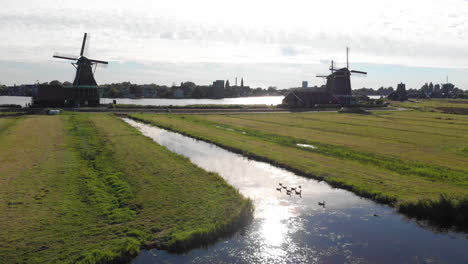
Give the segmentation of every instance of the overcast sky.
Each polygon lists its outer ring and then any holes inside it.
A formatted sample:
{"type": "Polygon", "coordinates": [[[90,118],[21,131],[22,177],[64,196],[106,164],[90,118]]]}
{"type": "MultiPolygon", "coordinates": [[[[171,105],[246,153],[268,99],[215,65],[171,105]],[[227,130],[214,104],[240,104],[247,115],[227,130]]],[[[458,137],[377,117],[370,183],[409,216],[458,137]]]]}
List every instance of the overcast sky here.
{"type": "Polygon", "coordinates": [[[426,80],[441,84],[449,75],[449,80],[461,88],[468,90],[468,1],[456,0],[363,0],[323,1],[301,0],[278,1],[270,0],[244,0],[226,1],[214,0],[180,1],[102,0],[58,1],[41,0],[35,1],[16,0],[2,2],[0,13],[0,82],[7,85],[51,80],[72,81],[74,70],[68,61],[51,58],[54,52],[78,55],[84,31],[91,34],[89,54],[91,58],[110,61],[108,68],[97,68],[96,78],[99,83],[127,81],[142,83],[172,84],[190,80],[200,84],[207,84],[216,79],[229,79],[232,84],[235,77],[244,78],[247,85],[284,88],[300,86],[303,79],[320,86],[324,81],[314,75],[326,73],[331,59],[345,64],[345,47],[350,46],[350,68],[369,72],[367,77],[356,77],[352,79],[353,88],[393,86],[402,81],[409,87],[419,88],[426,80]]]}

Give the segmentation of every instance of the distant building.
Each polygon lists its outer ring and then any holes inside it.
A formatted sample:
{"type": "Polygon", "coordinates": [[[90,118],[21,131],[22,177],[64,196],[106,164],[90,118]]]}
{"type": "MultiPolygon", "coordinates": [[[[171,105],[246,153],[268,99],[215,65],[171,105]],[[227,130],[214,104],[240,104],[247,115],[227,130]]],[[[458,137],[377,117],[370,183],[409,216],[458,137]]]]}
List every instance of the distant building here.
{"type": "Polygon", "coordinates": [[[100,97],[98,89],[96,86],[67,86],[59,85],[41,84],[34,90],[32,98],[33,105],[43,107],[61,107],[66,106],[70,107],[91,106],[98,106],[100,97]]]}
{"type": "Polygon", "coordinates": [[[305,88],[288,93],[283,100],[283,104],[295,107],[311,107],[317,104],[336,104],[347,105],[351,104],[352,99],[350,77],[350,72],[346,67],[338,70],[334,70],[333,73],[327,76],[327,83],[325,88],[305,88]]]}
{"type": "Polygon", "coordinates": [[[212,88],[210,92],[210,97],[215,98],[223,98],[224,96],[224,92],[225,84],[224,80],[217,80],[213,82],[212,88]]]}
{"type": "Polygon", "coordinates": [[[404,101],[408,99],[408,97],[405,84],[403,83],[401,83],[397,85],[397,87],[396,91],[387,96],[389,97],[388,98],[392,100],[404,101]]]}
{"type": "Polygon", "coordinates": [[[223,89],[225,86],[224,80],[217,80],[213,82],[213,87],[216,89],[223,89]]]}
{"type": "Polygon", "coordinates": [[[310,107],[319,104],[333,104],[348,105],[356,102],[354,101],[352,96],[350,76],[353,74],[367,75],[367,73],[362,71],[350,70],[348,60],[349,49],[347,46],[346,51],[346,67],[339,69],[334,68],[334,62],[332,59],[330,70],[332,74],[326,75],[319,75],[316,77],[323,77],[327,79],[325,88],[318,88],[306,89],[303,81],[303,89],[289,92],[283,100],[283,104],[295,107],[310,107]]]}
{"type": "Polygon", "coordinates": [[[308,82],[306,81],[302,81],[302,88],[308,88],[308,82]]]}

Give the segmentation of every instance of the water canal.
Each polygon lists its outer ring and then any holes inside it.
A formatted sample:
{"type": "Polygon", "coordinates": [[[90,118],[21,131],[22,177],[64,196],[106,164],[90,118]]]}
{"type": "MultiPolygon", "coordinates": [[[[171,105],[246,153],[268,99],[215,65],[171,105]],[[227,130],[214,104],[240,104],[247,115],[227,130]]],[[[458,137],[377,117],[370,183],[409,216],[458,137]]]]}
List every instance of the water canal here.
{"type": "Polygon", "coordinates": [[[450,233],[438,233],[426,228],[422,228],[414,221],[407,219],[388,206],[380,205],[344,190],[332,188],[328,184],[299,176],[266,163],[254,161],[211,144],[125,118],[124,121],[136,128],[159,144],[190,159],[193,163],[206,170],[218,173],[245,196],[253,199],[255,207],[254,219],[252,223],[229,238],[220,239],[217,243],[206,248],[195,249],[185,254],[178,255],[159,250],[144,250],[133,260],[133,264],[160,263],[468,263],[468,238],[466,234],[450,233]],[[284,190],[277,191],[278,182],[294,187],[301,185],[302,195],[287,195],[284,190]],[[318,202],[325,202],[325,206],[321,206],[318,202]]]}

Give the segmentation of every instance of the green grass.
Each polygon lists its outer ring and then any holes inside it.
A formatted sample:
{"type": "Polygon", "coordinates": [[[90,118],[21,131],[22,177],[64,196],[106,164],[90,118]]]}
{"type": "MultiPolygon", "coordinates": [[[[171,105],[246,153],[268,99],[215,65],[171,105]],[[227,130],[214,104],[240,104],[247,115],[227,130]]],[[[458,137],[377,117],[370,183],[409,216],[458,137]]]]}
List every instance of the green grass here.
{"type": "Polygon", "coordinates": [[[147,245],[176,250],[185,249],[215,240],[220,235],[230,232],[243,223],[251,213],[252,205],[218,175],[204,171],[185,159],[156,144],[136,130],[117,118],[106,114],[66,114],[59,116],[28,116],[0,119],[0,166],[0,257],[0,263],[110,263],[127,260],[139,251],[141,246],[147,245]]]}
{"type": "Polygon", "coordinates": [[[409,108],[421,111],[439,112],[453,114],[461,114],[468,115],[468,99],[411,99],[404,102],[399,102],[395,101],[391,102],[392,106],[409,108]]]}
{"type": "Polygon", "coordinates": [[[360,195],[391,204],[403,210],[415,205],[421,208],[423,204],[432,204],[434,211],[438,210],[436,204],[443,204],[439,198],[441,194],[451,202],[457,215],[445,219],[458,226],[467,225],[452,219],[462,219],[468,212],[458,209],[468,198],[468,157],[465,152],[468,145],[468,117],[437,113],[408,111],[410,112],[375,112],[370,115],[327,113],[214,115],[176,115],[132,114],[132,117],[172,130],[211,142],[254,158],[271,162],[304,175],[327,181],[333,185],[349,189],[360,195]],[[314,145],[316,149],[298,147],[297,143],[314,145]]]}

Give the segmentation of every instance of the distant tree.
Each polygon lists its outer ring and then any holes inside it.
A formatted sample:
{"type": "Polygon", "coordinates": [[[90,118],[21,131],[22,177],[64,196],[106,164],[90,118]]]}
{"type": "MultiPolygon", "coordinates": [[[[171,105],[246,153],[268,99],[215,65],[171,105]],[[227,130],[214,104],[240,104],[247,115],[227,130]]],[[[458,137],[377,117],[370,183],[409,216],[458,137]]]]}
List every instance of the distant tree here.
{"type": "Polygon", "coordinates": [[[440,86],[439,84],[435,84],[434,86],[433,93],[431,96],[431,97],[436,98],[442,97],[441,96],[440,86]]]}
{"type": "Polygon", "coordinates": [[[230,87],[229,80],[226,80],[225,87],[225,88],[229,88],[230,87]]]}
{"type": "Polygon", "coordinates": [[[61,82],[57,80],[54,80],[49,83],[51,85],[62,85],[62,83],[61,82]]]}
{"type": "Polygon", "coordinates": [[[182,87],[193,89],[197,86],[196,85],[194,82],[188,81],[187,82],[183,82],[181,86],[182,87]]]}
{"type": "Polygon", "coordinates": [[[452,96],[454,92],[455,86],[451,83],[444,83],[446,84],[442,84],[441,91],[442,96],[445,97],[452,97],[452,96]]]}
{"type": "Polygon", "coordinates": [[[7,86],[0,84],[0,95],[8,94],[7,93],[8,89],[7,86]]]}
{"type": "Polygon", "coordinates": [[[192,94],[192,98],[206,98],[207,96],[207,89],[201,86],[197,86],[193,91],[192,94]]]}
{"type": "Polygon", "coordinates": [[[130,95],[131,94],[137,96],[141,96],[143,93],[143,87],[139,85],[135,84],[131,84],[129,88],[130,95]]]}
{"type": "Polygon", "coordinates": [[[429,88],[429,87],[428,83],[426,83],[420,88],[421,92],[427,92],[429,88]]]}

